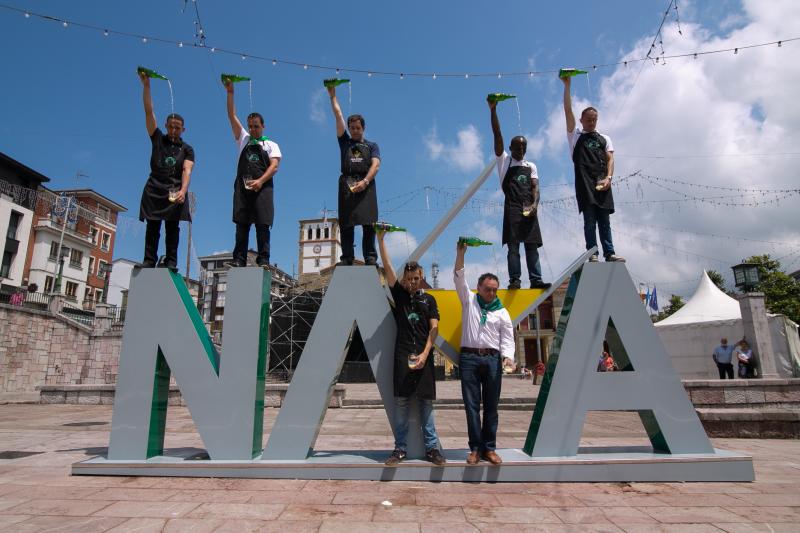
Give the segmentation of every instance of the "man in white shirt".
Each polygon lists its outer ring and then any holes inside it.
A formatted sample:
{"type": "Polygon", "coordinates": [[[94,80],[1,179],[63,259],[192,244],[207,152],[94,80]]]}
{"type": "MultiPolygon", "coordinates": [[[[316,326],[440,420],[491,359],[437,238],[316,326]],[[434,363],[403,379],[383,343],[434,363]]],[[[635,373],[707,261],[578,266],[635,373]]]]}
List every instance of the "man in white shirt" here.
{"type": "Polygon", "coordinates": [[[509,279],[509,289],[521,289],[521,269],[519,249],[520,244],[524,244],[528,274],[531,288],[547,289],[551,284],[543,283],[538,248],[542,246],[542,238],[538,220],[538,207],[540,198],[537,169],[535,164],[525,159],[527,141],[524,136],[514,136],[509,145],[510,154],[504,150],[502,133],[496,111],[497,102],[488,100],[490,112],[498,174],[504,197],[504,208],[502,232],[502,243],[507,245],[507,255],[509,279]]]}
{"type": "Polygon", "coordinates": [[[504,364],[513,368],[515,351],[513,327],[509,313],[502,305],[496,295],[499,285],[497,276],[487,273],[480,276],[477,287],[477,295],[470,291],[465,278],[464,268],[465,244],[458,244],[454,273],[455,286],[462,308],[462,325],[460,365],[461,386],[467,421],[470,452],[467,458],[468,465],[475,465],[482,458],[497,466],[503,462],[496,452],[496,436],[498,421],[498,408],[504,364]],[[481,399],[484,407],[482,423],[480,413],[481,399]]]}
{"type": "Polygon", "coordinates": [[[270,232],[274,217],[273,191],[274,187],[273,178],[277,171],[281,158],[280,147],[264,135],[264,119],[259,113],[250,113],[247,118],[248,131],[244,129],[236,114],[234,99],[234,85],[229,80],[225,85],[227,96],[227,112],[234,138],[238,145],[238,156],[237,173],[234,185],[233,212],[233,221],[236,225],[236,233],[232,267],[246,267],[250,228],[251,223],[255,225],[257,245],[257,265],[269,267],[270,251],[270,232]]]}
{"type": "MultiPolygon", "coordinates": [[[[614,204],[611,183],[614,170],[614,149],[610,137],[597,132],[598,111],[591,106],[582,111],[580,119],[582,128],[576,128],[576,123],[572,108],[570,92],[571,76],[561,77],[564,86],[563,103],[566,120],[566,125],[571,157],[574,164],[576,196],[579,212],[583,213],[585,242],[587,250],[597,245],[597,230],[598,230],[605,260],[611,262],[624,262],[625,259],[615,254],[610,223],[610,215],[614,213],[614,204]]],[[[593,255],[589,261],[598,261],[598,255],[593,255]]]]}

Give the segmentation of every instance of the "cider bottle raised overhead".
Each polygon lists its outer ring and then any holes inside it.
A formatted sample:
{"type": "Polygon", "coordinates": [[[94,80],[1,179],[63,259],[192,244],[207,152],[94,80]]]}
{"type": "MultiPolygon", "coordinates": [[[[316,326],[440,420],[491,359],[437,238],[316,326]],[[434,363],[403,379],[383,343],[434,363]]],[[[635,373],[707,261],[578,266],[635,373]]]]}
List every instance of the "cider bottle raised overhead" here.
{"type": "Polygon", "coordinates": [[[348,83],[351,81],[348,79],[329,78],[324,80],[323,83],[326,88],[332,87],[336,87],[343,84],[348,83]]]}
{"type": "Polygon", "coordinates": [[[374,223],[375,230],[387,232],[407,232],[406,228],[399,227],[387,222],[381,221],[374,223]]]}
{"type": "Polygon", "coordinates": [[[512,99],[516,98],[516,95],[509,94],[503,93],[491,93],[487,95],[487,100],[490,102],[500,102],[505,100],[512,99]]]}
{"type": "Polygon", "coordinates": [[[167,77],[153,70],[140,66],[137,67],[137,73],[144,74],[150,78],[162,79],[163,80],[168,80],[167,77]]]}
{"type": "Polygon", "coordinates": [[[233,83],[245,81],[251,81],[251,78],[234,74],[227,74],[223,73],[220,77],[223,84],[228,83],[228,82],[233,83]]]}
{"type": "Polygon", "coordinates": [[[477,237],[461,236],[458,240],[458,244],[464,244],[471,247],[484,246],[488,245],[492,245],[493,243],[483,240],[477,237]]]}

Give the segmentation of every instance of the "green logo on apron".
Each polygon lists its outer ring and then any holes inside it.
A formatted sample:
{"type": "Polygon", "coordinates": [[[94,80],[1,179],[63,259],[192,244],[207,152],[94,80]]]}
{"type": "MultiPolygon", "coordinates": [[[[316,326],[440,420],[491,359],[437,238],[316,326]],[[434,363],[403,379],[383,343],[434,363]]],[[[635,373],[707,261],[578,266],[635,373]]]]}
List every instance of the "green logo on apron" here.
{"type": "Polygon", "coordinates": [[[165,165],[171,167],[175,166],[177,161],[174,157],[170,156],[169,156],[164,159],[164,161],[165,165]]]}
{"type": "Polygon", "coordinates": [[[248,157],[248,161],[254,163],[255,163],[259,161],[259,156],[256,154],[249,154],[248,157]]]}
{"type": "Polygon", "coordinates": [[[528,178],[526,175],[522,174],[523,175],[517,175],[515,179],[520,183],[524,184],[527,183],[528,178]]]}
{"type": "Polygon", "coordinates": [[[600,148],[600,144],[597,140],[593,139],[591,139],[586,142],[586,147],[589,149],[594,150],[598,148],[600,148]]]}
{"type": "Polygon", "coordinates": [[[419,316],[416,312],[409,313],[407,317],[409,321],[419,321],[420,317],[419,316]]]}

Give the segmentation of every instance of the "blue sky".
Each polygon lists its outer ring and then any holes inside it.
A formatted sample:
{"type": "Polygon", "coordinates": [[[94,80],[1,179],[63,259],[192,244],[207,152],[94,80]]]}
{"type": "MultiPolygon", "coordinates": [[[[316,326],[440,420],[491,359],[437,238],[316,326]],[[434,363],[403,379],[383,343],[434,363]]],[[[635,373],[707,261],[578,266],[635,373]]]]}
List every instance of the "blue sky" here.
{"type": "MultiPolygon", "coordinates": [[[[236,154],[225,112],[225,98],[218,74],[231,72],[252,77],[254,108],[266,117],[266,134],[280,144],[284,156],[275,182],[276,220],[273,230],[272,261],[291,274],[297,263],[298,219],[320,216],[323,208],[335,209],[338,153],[333,122],[321,81],[334,73],[209,52],[211,46],[304,63],[400,72],[511,72],[605,63],[644,56],[668,3],[664,0],[591,2],[408,2],[372,4],[198,1],[207,50],[138,40],[51,22],[0,8],[0,45],[5,52],[0,150],[52,178],[51,188],[90,187],[128,207],[116,244],[115,256],[141,259],[144,228],[137,221],[140,194],[148,172],[149,147],[135,67],[141,63],[172,78],[176,111],[187,117],[185,140],[194,146],[198,158],[190,189],[199,197],[192,234],[198,255],[232,249],[231,196],[236,154]],[[76,171],[90,176],[75,181],[76,171]]],[[[773,155],[797,152],[785,134],[800,111],[786,86],[798,87],[800,44],[698,60],[670,60],[666,66],[647,64],[636,78],[637,67],[602,68],[574,82],[575,107],[587,101],[601,108],[599,129],[615,139],[618,175],[645,168],[647,174],[698,183],[765,187],[796,186],[796,155],[773,155]]],[[[485,93],[499,91],[519,94],[520,118],[513,102],[501,104],[500,117],[507,141],[521,130],[530,140],[529,156],[538,164],[544,200],[571,195],[572,178],[561,114],[561,84],[556,77],[420,78],[342,73],[352,79],[352,104],[346,87],[339,91],[344,111],[364,114],[367,138],[380,144],[383,161],[377,184],[382,217],[411,230],[391,243],[398,261],[423,238],[453,200],[491,158],[491,140],[485,93]]],[[[618,201],[630,201],[612,219],[618,252],[627,257],[636,282],[657,282],[663,299],[668,293],[691,294],[702,267],[729,273],[729,267],[750,253],[788,254],[800,248],[796,195],[774,207],[730,208],[708,205],[635,204],[636,200],[656,200],[668,193],[656,187],[636,184],[619,189],[618,201]]],[[[800,36],[798,6],[792,2],[769,2],[769,10],[755,2],[680,2],[681,36],[671,14],[662,33],[667,54],[758,43],[800,36]]],[[[5,1],[7,5],[95,26],[189,43],[195,42],[194,11],[180,0],[129,2],[5,1]]],[[[443,285],[449,286],[455,238],[462,233],[498,237],[502,211],[484,207],[500,200],[495,173],[477,197],[484,209],[466,208],[422,261],[441,263],[443,285]]],[[[582,251],[581,223],[576,210],[554,207],[540,215],[544,229],[543,268],[549,280],[582,251]]],[[[505,271],[505,250],[498,245],[470,254],[475,270],[505,271]]],[[[153,82],[158,124],[171,109],[166,84],[153,82]]],[[[236,101],[242,119],[250,110],[247,85],[239,85],[236,101]]]]}

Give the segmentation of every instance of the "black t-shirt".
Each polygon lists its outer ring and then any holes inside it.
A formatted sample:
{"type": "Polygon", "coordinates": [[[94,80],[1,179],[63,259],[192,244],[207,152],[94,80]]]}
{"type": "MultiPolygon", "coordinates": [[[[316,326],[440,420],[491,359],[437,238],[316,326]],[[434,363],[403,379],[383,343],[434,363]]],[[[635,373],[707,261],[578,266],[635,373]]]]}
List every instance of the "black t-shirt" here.
{"type": "Polygon", "coordinates": [[[152,148],[150,161],[151,177],[161,184],[167,187],[174,185],[179,187],[182,179],[183,165],[184,161],[195,161],[195,156],[193,148],[181,139],[173,142],[168,136],[164,135],[160,128],[156,128],[151,137],[152,148]]]}
{"type": "Polygon", "coordinates": [[[397,334],[395,346],[395,356],[404,359],[411,354],[418,354],[424,349],[430,330],[430,319],[439,319],[439,313],[436,301],[433,296],[422,291],[418,291],[412,296],[397,280],[390,290],[395,303],[393,311],[397,326],[397,334]]]}
{"type": "Polygon", "coordinates": [[[341,137],[337,138],[340,150],[341,162],[341,173],[344,175],[366,175],[371,165],[371,159],[374,158],[380,159],[380,150],[378,144],[363,138],[359,141],[354,141],[346,130],[341,137]],[[348,162],[348,155],[351,151],[351,147],[353,153],[348,162]],[[360,148],[358,144],[365,145],[365,148],[360,148]]]}

